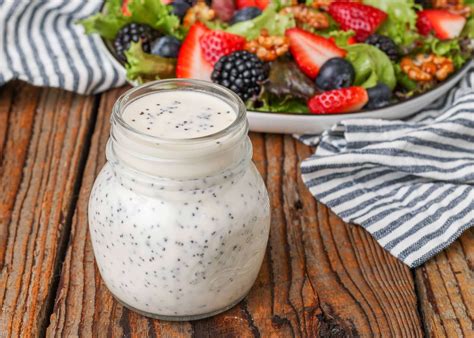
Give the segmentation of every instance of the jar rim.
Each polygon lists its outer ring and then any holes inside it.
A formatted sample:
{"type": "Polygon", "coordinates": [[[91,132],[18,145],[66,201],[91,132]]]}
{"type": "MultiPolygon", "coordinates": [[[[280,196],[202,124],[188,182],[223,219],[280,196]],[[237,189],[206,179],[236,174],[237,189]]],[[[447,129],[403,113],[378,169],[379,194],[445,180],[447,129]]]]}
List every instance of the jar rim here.
{"type": "Polygon", "coordinates": [[[151,142],[182,144],[205,142],[218,138],[223,137],[240,128],[242,123],[246,124],[246,107],[244,103],[237,94],[225,87],[208,81],[193,79],[180,79],[174,78],[172,79],[158,80],[146,83],[128,90],[120,96],[114,104],[112,111],[111,120],[112,123],[116,122],[128,131],[133,133],[138,136],[151,142]],[[148,134],[135,128],[129,124],[122,118],[122,114],[128,105],[139,98],[161,90],[165,90],[169,91],[176,90],[188,90],[200,92],[213,95],[236,106],[237,108],[235,120],[230,124],[224,128],[214,133],[202,136],[189,138],[173,138],[159,137],[148,134]],[[129,99],[134,94],[139,95],[133,99],[129,99]],[[143,96],[137,93],[143,91],[143,96]]]}

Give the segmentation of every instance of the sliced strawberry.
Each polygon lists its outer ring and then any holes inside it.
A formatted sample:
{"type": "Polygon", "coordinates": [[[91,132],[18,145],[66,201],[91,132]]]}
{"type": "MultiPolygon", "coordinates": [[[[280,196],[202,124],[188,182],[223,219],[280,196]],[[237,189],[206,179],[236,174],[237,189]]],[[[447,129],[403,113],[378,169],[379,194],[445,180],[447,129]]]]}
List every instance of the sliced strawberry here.
{"type": "Polygon", "coordinates": [[[336,46],[334,43],[323,37],[310,33],[299,28],[294,28],[286,30],[286,35],[289,39],[290,51],[299,67],[305,74],[311,78],[315,78],[317,75],[321,66],[328,60],[335,57],[343,57],[346,55],[346,51],[336,46]]]}
{"type": "Polygon", "coordinates": [[[241,9],[247,7],[257,7],[257,5],[256,0],[236,0],[236,7],[237,9],[241,9]]]}
{"type": "Polygon", "coordinates": [[[174,1],[172,0],[161,0],[161,3],[166,4],[170,4],[174,1]]]}
{"type": "Polygon", "coordinates": [[[317,114],[345,113],[354,112],[361,109],[368,101],[368,95],[366,90],[362,87],[358,87],[354,86],[354,87],[343,88],[324,92],[311,98],[308,102],[308,107],[311,112],[317,114]]]}
{"type": "Polygon", "coordinates": [[[210,76],[213,69],[211,64],[207,62],[201,49],[199,41],[202,36],[210,30],[202,23],[198,22],[191,27],[188,34],[183,42],[177,58],[176,75],[179,78],[192,78],[210,81],[210,76]]]}
{"type": "Polygon", "coordinates": [[[455,14],[443,9],[429,9],[418,12],[417,27],[420,34],[427,35],[433,31],[436,37],[440,39],[451,39],[457,37],[462,31],[466,22],[466,18],[461,15],[455,14]]]}
{"type": "Polygon", "coordinates": [[[384,22],[388,14],[374,7],[358,3],[336,1],[330,4],[328,11],[337,23],[338,22],[343,30],[352,30],[356,33],[355,38],[359,41],[363,41],[370,35],[375,32],[380,25],[384,22]]]}
{"type": "Polygon", "coordinates": [[[205,59],[213,66],[222,56],[227,55],[235,51],[244,49],[246,39],[241,36],[229,33],[222,31],[209,31],[203,35],[200,39],[200,45],[205,59]]]}
{"type": "Polygon", "coordinates": [[[126,16],[131,16],[131,13],[128,8],[128,4],[129,0],[123,0],[122,3],[121,10],[123,15],[126,16]]]}
{"type": "Polygon", "coordinates": [[[255,0],[256,4],[257,7],[263,11],[267,7],[270,2],[270,0],[255,0]]]}

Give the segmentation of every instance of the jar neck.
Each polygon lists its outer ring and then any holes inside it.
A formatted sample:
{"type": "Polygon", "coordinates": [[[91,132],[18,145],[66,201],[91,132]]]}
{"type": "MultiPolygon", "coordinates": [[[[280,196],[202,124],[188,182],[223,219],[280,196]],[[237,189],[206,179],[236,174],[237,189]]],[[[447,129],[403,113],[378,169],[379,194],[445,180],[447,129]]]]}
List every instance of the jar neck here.
{"type": "Polygon", "coordinates": [[[247,123],[237,132],[211,141],[181,144],[164,144],[148,142],[113,123],[106,151],[107,160],[115,167],[120,167],[120,170],[133,174],[147,176],[151,179],[166,179],[186,181],[213,177],[227,171],[233,171],[240,165],[247,164],[251,160],[252,149],[251,143],[247,135],[247,123]]]}
{"type": "Polygon", "coordinates": [[[247,165],[251,159],[252,149],[251,143],[248,137],[248,124],[245,114],[245,106],[233,93],[216,85],[200,81],[188,80],[169,80],[156,82],[132,89],[120,97],[114,106],[111,121],[111,131],[106,153],[107,159],[115,169],[129,175],[146,177],[150,180],[194,181],[200,179],[208,179],[222,176],[222,173],[233,172],[241,165],[247,165]],[[212,94],[226,101],[236,111],[236,120],[226,128],[213,134],[195,138],[185,139],[164,139],[151,136],[134,129],[124,122],[122,115],[127,104],[151,92],[159,90],[173,90],[173,85],[190,90],[198,90],[212,94]]]}

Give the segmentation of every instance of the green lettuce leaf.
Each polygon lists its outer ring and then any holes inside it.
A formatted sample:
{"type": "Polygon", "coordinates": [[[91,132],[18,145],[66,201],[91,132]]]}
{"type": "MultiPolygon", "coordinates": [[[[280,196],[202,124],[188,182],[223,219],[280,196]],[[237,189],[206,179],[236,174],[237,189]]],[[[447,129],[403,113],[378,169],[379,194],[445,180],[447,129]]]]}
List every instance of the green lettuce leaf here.
{"type": "Polygon", "coordinates": [[[129,22],[129,18],[124,16],[121,11],[122,0],[106,0],[104,5],[104,9],[103,13],[100,12],[77,22],[84,27],[86,34],[98,33],[103,37],[110,40],[114,39],[119,29],[129,22]]]}
{"type": "Polygon", "coordinates": [[[375,47],[367,44],[354,44],[346,47],[347,53],[346,59],[351,62],[354,67],[356,75],[354,83],[355,85],[367,88],[373,87],[379,83],[383,83],[393,90],[396,84],[396,79],[393,66],[387,55],[375,47]]]}
{"type": "Polygon", "coordinates": [[[280,58],[270,63],[270,70],[268,80],[264,85],[266,92],[277,97],[283,97],[289,95],[298,98],[307,99],[314,95],[316,91],[316,87],[314,81],[308,78],[299,68],[294,62],[285,58],[280,58]]]}
{"type": "Polygon", "coordinates": [[[428,54],[432,53],[440,56],[444,56],[450,58],[454,64],[457,69],[463,66],[466,61],[473,56],[469,53],[465,53],[461,48],[461,44],[459,39],[445,40],[440,40],[434,37],[430,36],[423,40],[423,44],[420,51],[428,54]]]}
{"type": "MultiPolygon", "coordinates": [[[[461,34],[461,37],[469,38],[470,39],[474,39],[474,16],[471,16],[467,21],[465,25],[461,34]]],[[[474,8],[473,9],[474,11],[474,8]]]]}
{"type": "Polygon", "coordinates": [[[399,46],[410,46],[419,36],[416,29],[416,25],[417,15],[415,10],[418,8],[414,1],[415,0],[364,0],[365,4],[378,8],[387,13],[388,16],[385,22],[379,28],[377,32],[381,34],[386,35],[393,39],[399,46]]]}
{"type": "Polygon", "coordinates": [[[138,81],[139,83],[166,78],[170,78],[175,76],[175,69],[176,59],[172,58],[165,58],[143,52],[141,42],[136,43],[132,43],[129,49],[125,53],[127,60],[126,66],[127,78],[133,81],[138,81]]]}
{"type": "Polygon", "coordinates": [[[414,91],[417,87],[417,83],[409,78],[406,73],[403,72],[399,64],[395,64],[394,67],[395,72],[397,80],[397,83],[402,87],[409,91],[414,91]]]}
{"type": "Polygon", "coordinates": [[[104,6],[104,10],[90,17],[79,21],[84,27],[87,34],[97,33],[103,37],[110,40],[114,39],[118,31],[125,25],[132,22],[147,24],[153,28],[158,30],[162,33],[172,35],[180,39],[183,39],[185,33],[180,24],[179,18],[172,14],[169,7],[161,2],[161,0],[130,0],[128,4],[128,8],[130,12],[130,16],[124,16],[121,10],[122,0],[106,0],[104,6]]]}
{"type": "Polygon", "coordinates": [[[351,30],[347,31],[337,30],[335,30],[328,33],[328,37],[333,37],[335,44],[341,48],[344,48],[348,46],[348,39],[354,36],[355,32],[351,30]]]}
{"type": "Polygon", "coordinates": [[[251,101],[247,102],[247,109],[255,111],[269,112],[280,113],[305,113],[309,112],[307,105],[304,100],[292,98],[291,96],[279,97],[271,96],[267,95],[263,95],[258,101],[251,101]]]}
{"type": "Polygon", "coordinates": [[[165,34],[172,35],[180,39],[184,38],[184,32],[180,26],[180,22],[179,18],[170,12],[170,7],[162,3],[161,0],[131,0],[128,4],[128,8],[131,14],[130,18],[132,22],[137,22],[147,24],[165,34]]]}
{"type": "Polygon", "coordinates": [[[255,39],[259,36],[262,29],[266,29],[270,35],[283,36],[286,30],[295,26],[295,21],[292,15],[282,15],[277,13],[276,5],[272,3],[265,9],[261,15],[251,20],[237,23],[231,26],[226,29],[227,32],[243,36],[249,40],[255,39]]]}

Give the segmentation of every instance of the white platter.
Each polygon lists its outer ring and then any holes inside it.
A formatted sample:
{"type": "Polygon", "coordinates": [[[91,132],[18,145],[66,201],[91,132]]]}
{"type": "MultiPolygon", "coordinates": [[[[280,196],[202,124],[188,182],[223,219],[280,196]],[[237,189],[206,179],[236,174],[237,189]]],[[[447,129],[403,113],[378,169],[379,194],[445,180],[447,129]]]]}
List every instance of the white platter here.
{"type": "Polygon", "coordinates": [[[445,95],[450,89],[456,85],[474,63],[472,60],[470,63],[463,66],[459,71],[446,81],[442,83],[435,88],[423,94],[408,100],[376,110],[364,111],[346,114],[330,114],[322,115],[277,113],[255,112],[249,111],[247,115],[250,125],[250,130],[258,132],[281,133],[294,134],[319,133],[339,122],[343,120],[359,118],[369,118],[395,120],[405,118],[419,111],[437,99],[445,95]]]}
{"type": "MultiPolygon", "coordinates": [[[[429,104],[446,94],[466,73],[470,67],[474,65],[474,60],[466,64],[447,80],[424,94],[415,97],[411,99],[376,110],[364,111],[346,114],[328,114],[322,115],[260,112],[248,111],[247,115],[249,122],[251,131],[259,132],[292,134],[319,133],[339,122],[343,120],[358,118],[364,118],[387,119],[391,120],[402,119],[411,115],[421,110],[429,104]]],[[[118,61],[112,53],[110,48],[103,39],[99,38],[103,51],[114,64],[125,73],[125,69],[118,61]]]]}

